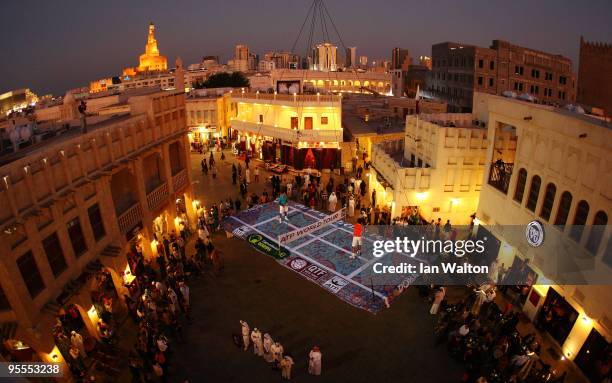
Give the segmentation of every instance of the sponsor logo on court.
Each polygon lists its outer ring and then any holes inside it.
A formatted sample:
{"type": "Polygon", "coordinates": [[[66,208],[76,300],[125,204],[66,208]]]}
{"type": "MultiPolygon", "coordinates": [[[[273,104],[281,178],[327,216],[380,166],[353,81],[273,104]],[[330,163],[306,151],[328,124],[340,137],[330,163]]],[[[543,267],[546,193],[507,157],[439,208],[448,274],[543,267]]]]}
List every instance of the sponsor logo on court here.
{"type": "Polygon", "coordinates": [[[350,283],[346,280],[338,276],[333,276],[333,277],[324,283],[323,286],[334,293],[338,293],[342,288],[349,284],[350,283]]]}
{"type": "Polygon", "coordinates": [[[236,236],[242,239],[245,239],[250,229],[248,226],[244,225],[242,225],[234,230],[232,233],[236,236]]]}
{"type": "Polygon", "coordinates": [[[278,260],[280,260],[286,257],[290,254],[288,250],[282,247],[279,248],[278,245],[266,237],[260,234],[251,234],[247,236],[247,240],[253,247],[262,252],[273,257],[278,260]]]}
{"type": "Polygon", "coordinates": [[[309,265],[309,262],[301,258],[297,257],[295,257],[289,261],[289,266],[292,270],[299,271],[303,269],[309,265]]]}
{"type": "Polygon", "coordinates": [[[314,264],[309,264],[309,265],[299,271],[302,274],[308,278],[314,281],[317,281],[323,278],[328,275],[328,272],[323,269],[320,267],[314,264]]]}

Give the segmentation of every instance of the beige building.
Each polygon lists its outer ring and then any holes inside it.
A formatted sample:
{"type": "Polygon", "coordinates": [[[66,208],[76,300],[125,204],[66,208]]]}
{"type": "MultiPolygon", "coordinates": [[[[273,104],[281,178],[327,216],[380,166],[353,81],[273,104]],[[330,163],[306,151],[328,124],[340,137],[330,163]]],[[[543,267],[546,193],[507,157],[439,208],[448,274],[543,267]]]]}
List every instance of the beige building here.
{"type": "MultiPolygon", "coordinates": [[[[82,132],[78,120],[68,118],[60,121],[60,125],[69,124],[72,128],[2,158],[0,169],[0,255],[0,322],[3,346],[10,352],[12,360],[62,361],[65,356],[52,330],[58,316],[73,312],[82,322],[81,334],[85,338],[100,339],[96,327],[100,315],[101,297],[97,282],[102,275],[108,276],[111,289],[104,292],[112,298],[115,314],[121,316],[127,313],[123,296],[131,294],[135,270],[130,254],[141,248],[145,258],[153,257],[157,250],[155,237],[189,224],[194,218],[185,111],[185,98],[181,92],[152,92],[127,99],[130,112],[113,115],[93,115],[87,118],[87,132],[82,132]]],[[[66,104],[66,108],[77,109],[75,102],[66,104]]]]}
{"type": "Polygon", "coordinates": [[[372,148],[372,165],[376,172],[370,172],[370,191],[376,189],[379,203],[389,207],[393,217],[407,215],[411,209],[418,209],[421,217],[429,221],[440,218],[444,221],[449,220],[454,224],[463,225],[470,224],[470,215],[475,214],[481,189],[487,144],[487,131],[484,125],[475,124],[472,114],[437,113],[406,117],[404,139],[379,143],[372,148]]]}
{"type": "Polygon", "coordinates": [[[237,115],[231,122],[231,136],[237,139],[236,150],[242,153],[247,151],[252,157],[289,165],[297,169],[310,168],[339,168],[341,156],[340,147],[343,135],[342,124],[341,96],[331,95],[322,95],[249,93],[242,91],[234,91],[231,96],[231,102],[236,103],[237,115]]]}
{"type": "MultiPolygon", "coordinates": [[[[194,89],[187,95],[185,104],[187,125],[189,129],[189,140],[191,144],[199,143],[204,144],[208,144],[213,139],[227,137],[230,124],[230,118],[235,115],[235,105],[231,105],[231,96],[232,88],[213,88],[209,89],[194,89]]],[[[195,148],[194,144],[191,148],[195,148]]]]}
{"type": "Polygon", "coordinates": [[[489,146],[486,157],[485,174],[477,215],[481,225],[492,233],[500,242],[498,262],[509,266],[520,260],[528,260],[531,273],[529,278],[534,285],[523,305],[523,310],[531,320],[539,317],[549,307],[560,307],[552,317],[563,320],[556,330],[549,332],[564,358],[572,360],[585,371],[583,361],[593,339],[602,339],[604,343],[612,338],[612,309],[610,305],[612,256],[610,237],[612,230],[607,219],[612,211],[612,126],[600,120],[565,110],[476,92],[474,103],[474,114],[488,123],[489,146]],[[528,246],[525,236],[525,225],[536,220],[544,226],[544,241],[541,247],[528,246]],[[513,226],[519,227],[519,233],[515,233],[513,226]]]}
{"type": "MultiPolygon", "coordinates": [[[[388,97],[378,97],[366,94],[348,94],[343,97],[343,126],[345,133],[345,140],[355,141],[360,146],[356,157],[363,158],[364,150],[368,161],[371,157],[372,146],[383,141],[404,139],[405,119],[407,115],[412,115],[416,113],[416,100],[412,98],[388,97]]],[[[446,104],[442,102],[426,100],[419,100],[420,113],[446,113],[446,104]]]]}

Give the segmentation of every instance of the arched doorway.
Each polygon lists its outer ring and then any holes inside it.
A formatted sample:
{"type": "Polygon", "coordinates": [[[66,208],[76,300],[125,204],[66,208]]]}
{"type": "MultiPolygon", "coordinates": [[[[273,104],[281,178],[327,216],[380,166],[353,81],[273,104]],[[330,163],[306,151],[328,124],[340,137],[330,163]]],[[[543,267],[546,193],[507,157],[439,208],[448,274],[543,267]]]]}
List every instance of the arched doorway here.
{"type": "Polygon", "coordinates": [[[117,285],[117,283],[122,283],[121,279],[114,270],[104,267],[97,271],[91,281],[90,290],[92,305],[91,313],[87,313],[94,322],[94,318],[101,318],[104,322],[109,323],[121,322],[127,314],[125,307],[122,303],[121,289],[117,285]]]}

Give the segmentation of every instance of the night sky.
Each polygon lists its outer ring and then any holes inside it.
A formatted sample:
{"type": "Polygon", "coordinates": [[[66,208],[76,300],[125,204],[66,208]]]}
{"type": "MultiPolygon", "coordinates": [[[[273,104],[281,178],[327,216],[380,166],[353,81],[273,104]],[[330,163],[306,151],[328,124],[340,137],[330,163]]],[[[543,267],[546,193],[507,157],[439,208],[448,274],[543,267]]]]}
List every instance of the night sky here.
{"type": "MultiPolygon", "coordinates": [[[[53,93],[60,96],[67,89],[87,85],[90,80],[120,74],[123,67],[137,65],[139,55],[144,51],[148,22],[155,21],[160,52],[169,58],[169,66],[173,66],[175,57],[181,55],[185,64],[196,62],[204,55],[219,55],[223,61],[232,57],[234,44],[244,43],[260,55],[269,50],[289,50],[296,36],[312,0],[188,0],[166,1],[111,0],[97,1],[70,0],[54,1],[0,1],[0,20],[3,32],[0,47],[2,54],[0,92],[15,88],[28,87],[39,94],[53,93]]],[[[573,60],[577,72],[580,34],[589,40],[612,42],[612,0],[606,0],[489,0],[327,0],[327,6],[347,46],[358,46],[358,55],[367,55],[369,59],[388,58],[394,45],[408,48],[413,56],[431,53],[431,44],[446,41],[486,46],[494,39],[503,39],[532,48],[565,55],[573,60]]],[[[296,53],[303,54],[305,50],[303,38],[296,53]]],[[[342,46],[334,35],[336,45],[342,46]]]]}

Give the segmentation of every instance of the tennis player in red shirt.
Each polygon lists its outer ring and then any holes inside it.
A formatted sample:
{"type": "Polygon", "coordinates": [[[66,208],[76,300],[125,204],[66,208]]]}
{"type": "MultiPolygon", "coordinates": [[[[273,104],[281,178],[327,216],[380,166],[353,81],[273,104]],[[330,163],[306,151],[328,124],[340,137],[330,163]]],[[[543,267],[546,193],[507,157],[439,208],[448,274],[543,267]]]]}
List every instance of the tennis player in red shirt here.
{"type": "Polygon", "coordinates": [[[360,252],[362,244],[362,233],[363,229],[362,220],[361,217],[354,226],[354,230],[352,243],[352,247],[353,253],[350,257],[351,259],[355,259],[358,255],[360,252]]]}

